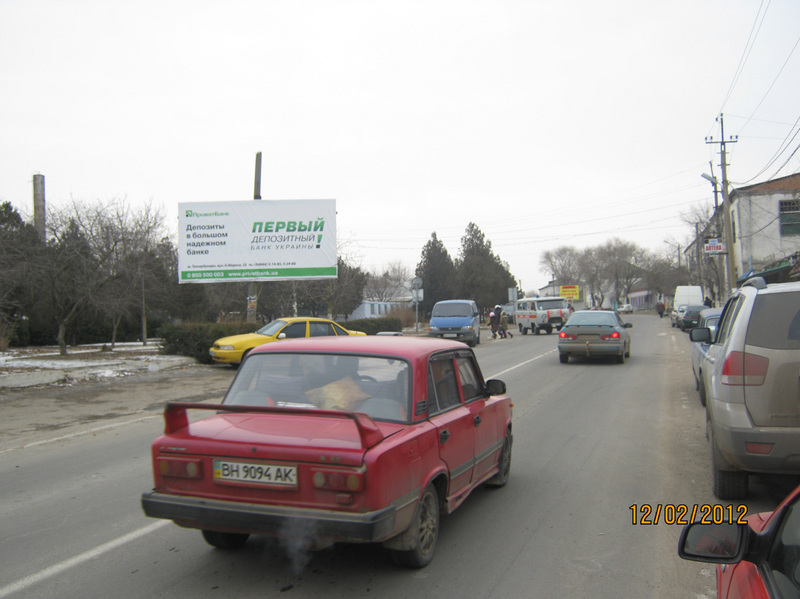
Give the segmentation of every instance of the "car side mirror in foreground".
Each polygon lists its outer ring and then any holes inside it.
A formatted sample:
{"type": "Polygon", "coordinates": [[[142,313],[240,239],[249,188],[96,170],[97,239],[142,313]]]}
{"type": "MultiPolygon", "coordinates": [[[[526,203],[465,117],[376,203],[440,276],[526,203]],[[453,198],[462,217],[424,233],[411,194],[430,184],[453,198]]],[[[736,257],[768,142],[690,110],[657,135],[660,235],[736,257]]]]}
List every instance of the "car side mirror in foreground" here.
{"type": "Polygon", "coordinates": [[[625,323],[624,326],[624,328],[632,328],[632,323],[625,323]]]}
{"type": "Polygon", "coordinates": [[[691,342],[697,342],[710,343],[712,340],[711,333],[709,328],[701,327],[703,328],[694,328],[689,330],[691,342]]]}
{"type": "Polygon", "coordinates": [[[744,524],[727,523],[713,524],[692,523],[684,527],[679,540],[678,553],[681,558],[692,561],[726,564],[732,564],[741,561],[748,548],[749,543],[748,526],[744,524]]]}
{"type": "Polygon", "coordinates": [[[486,392],[491,396],[500,395],[504,395],[506,392],[506,387],[505,383],[501,380],[497,379],[491,379],[486,382],[486,392]]]}

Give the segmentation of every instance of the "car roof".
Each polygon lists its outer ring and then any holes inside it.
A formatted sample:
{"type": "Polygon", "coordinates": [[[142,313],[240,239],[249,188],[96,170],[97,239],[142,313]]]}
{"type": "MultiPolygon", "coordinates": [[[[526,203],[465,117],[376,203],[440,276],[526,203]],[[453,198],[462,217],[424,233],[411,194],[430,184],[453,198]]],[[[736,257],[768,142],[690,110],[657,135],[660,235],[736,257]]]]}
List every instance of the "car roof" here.
{"type": "Polygon", "coordinates": [[[425,337],[381,336],[367,335],[369,336],[326,336],[303,338],[284,339],[279,343],[269,343],[253,350],[250,354],[273,352],[323,352],[338,353],[371,354],[410,359],[416,358],[436,352],[447,350],[468,350],[467,346],[460,342],[453,340],[438,339],[425,337]]]}
{"type": "Polygon", "coordinates": [[[717,315],[721,314],[723,310],[722,308],[706,308],[700,312],[700,316],[706,318],[717,315]]]}
{"type": "Polygon", "coordinates": [[[293,322],[301,320],[306,321],[315,321],[332,322],[336,322],[326,318],[305,316],[293,316],[291,317],[281,317],[273,319],[278,320],[289,322],[293,322]]]}
{"type": "Polygon", "coordinates": [[[800,290],[800,282],[788,282],[784,283],[773,283],[767,284],[766,288],[757,290],[759,294],[766,293],[796,292],[800,290]]]}
{"type": "Polygon", "coordinates": [[[586,317],[586,320],[591,320],[595,319],[598,321],[609,320],[609,318],[618,321],[620,320],[619,316],[615,311],[607,310],[580,310],[574,312],[567,322],[565,326],[569,325],[570,321],[575,322],[582,320],[586,317]],[[573,320],[577,315],[577,319],[573,320]]]}

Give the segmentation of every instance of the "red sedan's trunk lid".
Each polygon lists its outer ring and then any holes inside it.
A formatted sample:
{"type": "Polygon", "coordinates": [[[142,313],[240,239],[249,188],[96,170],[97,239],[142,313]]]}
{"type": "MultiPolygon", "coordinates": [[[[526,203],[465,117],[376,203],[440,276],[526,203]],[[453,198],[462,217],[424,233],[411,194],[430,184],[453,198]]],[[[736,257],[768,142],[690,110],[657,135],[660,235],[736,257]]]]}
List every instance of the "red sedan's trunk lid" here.
{"type": "Polygon", "coordinates": [[[167,409],[167,437],[162,437],[162,447],[174,444],[190,454],[316,463],[332,461],[343,466],[361,466],[366,449],[403,427],[389,423],[377,423],[363,414],[318,410],[288,410],[280,408],[242,408],[238,406],[210,406],[206,404],[175,404],[167,409]],[[212,416],[188,423],[186,419],[186,408],[226,410],[212,416]]]}

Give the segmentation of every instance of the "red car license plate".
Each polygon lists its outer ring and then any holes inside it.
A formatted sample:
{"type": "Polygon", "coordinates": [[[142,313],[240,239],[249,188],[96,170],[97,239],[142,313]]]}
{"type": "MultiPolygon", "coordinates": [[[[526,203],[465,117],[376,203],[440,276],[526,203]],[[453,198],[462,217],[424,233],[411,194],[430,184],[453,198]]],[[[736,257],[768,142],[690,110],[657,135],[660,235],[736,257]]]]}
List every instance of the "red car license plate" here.
{"type": "Polygon", "coordinates": [[[214,481],[221,483],[253,483],[271,486],[290,487],[297,486],[297,467],[271,464],[259,464],[221,460],[214,460],[214,481]]]}

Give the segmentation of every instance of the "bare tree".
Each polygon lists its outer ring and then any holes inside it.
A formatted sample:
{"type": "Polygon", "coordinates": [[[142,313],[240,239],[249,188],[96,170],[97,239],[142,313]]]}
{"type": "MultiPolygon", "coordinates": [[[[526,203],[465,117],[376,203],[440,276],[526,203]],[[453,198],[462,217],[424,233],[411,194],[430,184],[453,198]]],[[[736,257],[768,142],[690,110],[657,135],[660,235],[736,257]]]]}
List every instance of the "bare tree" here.
{"type": "Polygon", "coordinates": [[[547,272],[552,274],[554,280],[567,285],[579,283],[581,274],[580,261],[580,252],[571,246],[561,246],[553,250],[548,250],[543,253],[540,258],[540,266],[547,272]]]}
{"type": "Polygon", "coordinates": [[[137,313],[140,319],[142,344],[147,343],[147,295],[152,290],[155,294],[160,286],[155,250],[164,232],[162,213],[149,203],[134,212],[124,201],[115,200],[106,205],[94,204],[82,208],[83,214],[91,214],[99,233],[95,235],[95,251],[102,256],[108,253],[110,257],[107,264],[109,282],[92,302],[112,321],[112,348],[115,344],[118,328],[123,318],[137,313]]]}
{"type": "Polygon", "coordinates": [[[411,277],[409,269],[398,260],[389,264],[386,268],[379,270],[374,270],[367,273],[367,280],[365,288],[365,297],[371,300],[387,302],[394,300],[409,288],[411,277]]]}

